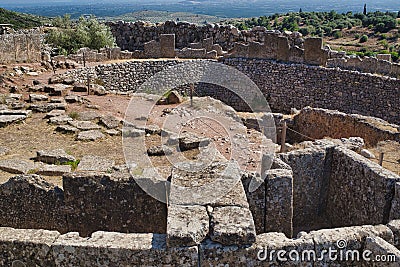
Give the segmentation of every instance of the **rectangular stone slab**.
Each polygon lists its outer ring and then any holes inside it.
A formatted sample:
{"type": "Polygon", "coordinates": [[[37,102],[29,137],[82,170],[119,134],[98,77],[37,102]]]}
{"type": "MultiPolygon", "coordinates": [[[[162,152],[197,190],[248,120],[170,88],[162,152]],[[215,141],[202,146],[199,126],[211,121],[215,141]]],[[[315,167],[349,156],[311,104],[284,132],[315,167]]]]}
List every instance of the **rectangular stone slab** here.
{"type": "Polygon", "coordinates": [[[169,247],[189,246],[198,245],[208,235],[209,229],[209,217],[206,208],[203,206],[189,206],[171,205],[168,207],[167,230],[167,242],[169,247]]]}
{"type": "Polygon", "coordinates": [[[111,232],[96,232],[89,238],[80,238],[77,233],[69,233],[59,237],[53,246],[52,252],[57,266],[79,266],[83,267],[102,266],[197,266],[198,258],[198,251],[197,246],[181,248],[167,249],[166,244],[166,236],[158,234],[127,234],[111,232]]]}
{"type": "Polygon", "coordinates": [[[211,213],[210,224],[210,237],[214,242],[218,242],[225,245],[250,245],[255,242],[256,234],[255,228],[252,215],[248,208],[237,207],[231,206],[225,207],[215,207],[211,213]]]}
{"type": "Polygon", "coordinates": [[[245,199],[245,195],[240,182],[241,177],[237,163],[221,162],[214,162],[203,168],[193,167],[196,172],[186,171],[193,168],[189,164],[182,164],[182,166],[178,166],[172,170],[170,194],[169,203],[179,205],[206,205],[212,203],[216,206],[231,205],[238,205],[247,206],[247,203],[244,203],[245,199]],[[227,194],[233,189],[239,195],[231,194],[227,194]]]}

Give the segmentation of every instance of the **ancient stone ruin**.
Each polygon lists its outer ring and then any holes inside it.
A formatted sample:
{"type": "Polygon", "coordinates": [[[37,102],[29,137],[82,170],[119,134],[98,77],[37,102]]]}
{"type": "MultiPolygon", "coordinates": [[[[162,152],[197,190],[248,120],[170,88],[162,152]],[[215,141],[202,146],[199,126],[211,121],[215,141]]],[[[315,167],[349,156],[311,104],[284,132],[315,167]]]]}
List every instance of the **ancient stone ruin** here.
{"type": "MultiPolygon", "coordinates": [[[[373,67],[366,69],[357,64],[322,46],[320,38],[303,39],[296,34],[269,32],[260,27],[243,32],[229,26],[211,26],[195,27],[189,24],[167,22],[158,26],[119,22],[110,24],[120,47],[98,51],[83,49],[69,58],[80,62],[81,53],[89,61],[105,61],[109,59],[142,59],[84,67],[52,75],[45,84],[36,80],[23,91],[0,95],[0,133],[3,140],[0,146],[0,266],[397,266],[400,261],[400,153],[399,82],[397,78],[375,74],[386,59],[371,59],[373,67]],[[220,85],[203,82],[188,82],[159,95],[143,90],[150,78],[174,67],[188,66],[184,71],[196,76],[196,71],[189,66],[206,66],[211,61],[241,72],[256,86],[271,108],[271,112],[252,112],[245,95],[238,95],[220,85]],[[249,139],[247,152],[238,161],[232,158],[232,139],[217,122],[196,120],[199,111],[228,116],[226,129],[236,131],[238,139],[249,139]],[[223,177],[225,182],[212,186],[205,198],[200,188],[215,181],[216,177],[223,177]],[[155,103],[149,116],[128,116],[140,109],[150,106],[155,103]],[[171,132],[163,123],[173,116],[179,133],[171,132]],[[274,149],[272,155],[259,150],[270,133],[269,144],[274,149]],[[142,165],[144,159],[150,159],[155,169],[142,165]],[[192,160],[205,161],[207,165],[190,165],[192,160]],[[382,146],[391,159],[380,158],[382,146]],[[207,197],[220,190],[227,190],[216,198],[207,197]],[[151,185],[158,197],[149,194],[147,185],[151,185]],[[26,140],[22,132],[41,140],[26,140]],[[120,148],[123,139],[133,142],[120,148]],[[144,150],[140,150],[138,139],[143,141],[144,150]],[[347,71],[346,63],[354,69],[347,71]],[[55,145],[47,139],[58,140],[55,145]],[[337,257],[332,260],[332,249],[337,257]]],[[[181,73],[176,73],[152,85],[161,87],[181,78],[181,73]]],[[[394,64],[390,63],[385,74],[394,74],[394,64]]],[[[61,63],[68,59],[59,57],[61,63]]]]}

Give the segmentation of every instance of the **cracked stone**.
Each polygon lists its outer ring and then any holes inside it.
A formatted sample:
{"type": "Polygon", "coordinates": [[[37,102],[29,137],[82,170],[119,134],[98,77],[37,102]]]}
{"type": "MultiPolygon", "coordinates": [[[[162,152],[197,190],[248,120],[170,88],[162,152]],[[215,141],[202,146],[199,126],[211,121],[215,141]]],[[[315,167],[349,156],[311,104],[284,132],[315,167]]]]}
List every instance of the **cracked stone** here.
{"type": "Polygon", "coordinates": [[[7,159],[9,160],[4,160],[0,161],[0,169],[6,172],[17,174],[25,174],[29,172],[30,170],[34,169],[34,163],[29,161],[22,160],[16,159],[7,159]]]}
{"type": "Polygon", "coordinates": [[[72,126],[68,125],[59,125],[55,130],[55,131],[60,132],[64,134],[75,134],[79,132],[80,131],[76,128],[72,126]]]}
{"type": "Polygon", "coordinates": [[[106,172],[112,168],[115,164],[114,160],[109,159],[97,156],[89,155],[87,155],[82,158],[78,166],[78,171],[95,171],[106,172]]]}
{"type": "Polygon", "coordinates": [[[73,156],[68,154],[62,149],[56,149],[54,150],[43,150],[37,151],[37,155],[36,160],[44,163],[53,164],[60,163],[60,164],[73,161],[77,160],[73,156]]]}
{"type": "Polygon", "coordinates": [[[80,130],[86,131],[89,130],[97,130],[102,128],[98,125],[92,122],[88,121],[79,121],[71,120],[73,121],[69,121],[69,124],[74,127],[80,130]]]}
{"type": "Polygon", "coordinates": [[[214,241],[220,243],[224,245],[250,245],[256,241],[256,233],[252,215],[249,209],[240,207],[230,206],[225,207],[218,207],[214,208],[211,214],[210,227],[210,238],[214,241]]]}
{"type": "Polygon", "coordinates": [[[99,123],[109,129],[113,129],[119,127],[120,123],[120,120],[116,119],[114,116],[109,115],[101,117],[99,123]]]}
{"type": "Polygon", "coordinates": [[[63,125],[61,124],[66,124],[71,121],[73,121],[73,119],[67,115],[62,115],[58,116],[55,116],[50,118],[48,122],[52,124],[63,125]]]}
{"type": "Polygon", "coordinates": [[[94,141],[105,137],[105,136],[101,131],[97,130],[91,130],[87,131],[83,131],[78,134],[77,139],[79,141],[94,141]]]}
{"type": "Polygon", "coordinates": [[[168,207],[167,230],[167,242],[169,247],[190,246],[199,244],[204,240],[208,234],[209,228],[209,217],[206,208],[203,206],[188,206],[172,205],[168,207]]]}

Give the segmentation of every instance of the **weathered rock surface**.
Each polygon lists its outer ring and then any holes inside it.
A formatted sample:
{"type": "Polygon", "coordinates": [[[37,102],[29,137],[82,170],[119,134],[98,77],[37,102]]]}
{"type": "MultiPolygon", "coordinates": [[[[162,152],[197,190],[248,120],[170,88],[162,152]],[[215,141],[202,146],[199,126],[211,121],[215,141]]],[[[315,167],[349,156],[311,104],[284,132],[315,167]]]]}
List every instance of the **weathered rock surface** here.
{"type": "Polygon", "coordinates": [[[31,110],[35,112],[43,113],[47,113],[53,110],[65,110],[66,108],[66,104],[64,103],[46,103],[42,104],[31,104],[29,108],[31,110]]]}
{"type": "Polygon", "coordinates": [[[80,131],[76,128],[72,126],[68,125],[60,125],[55,129],[58,133],[59,132],[66,134],[75,134],[79,132],[80,131]]]}
{"type": "Polygon", "coordinates": [[[114,136],[121,135],[121,130],[113,129],[108,129],[104,131],[106,132],[104,133],[106,133],[111,136],[114,136]]]}
{"type": "Polygon", "coordinates": [[[145,135],[145,131],[143,130],[141,130],[133,128],[124,128],[122,133],[123,137],[138,137],[143,136],[145,135]]]}
{"type": "Polygon", "coordinates": [[[98,125],[90,121],[79,121],[71,120],[73,121],[69,121],[69,124],[74,127],[80,130],[86,131],[91,130],[95,130],[100,129],[102,128],[98,125]]]}
{"type": "Polygon", "coordinates": [[[63,190],[49,183],[37,175],[20,175],[11,178],[5,183],[0,185],[0,207],[2,211],[8,211],[2,213],[0,217],[0,225],[5,226],[15,227],[28,229],[33,228],[57,230],[65,233],[67,227],[65,215],[63,212],[64,200],[63,190]]]}
{"type": "Polygon", "coordinates": [[[50,266],[55,266],[53,258],[50,254],[51,246],[56,239],[60,236],[60,233],[56,231],[43,230],[23,229],[1,228],[0,233],[0,249],[2,252],[2,256],[0,259],[0,266],[50,266]]]}
{"type": "Polygon", "coordinates": [[[46,114],[45,119],[49,119],[49,118],[58,116],[65,115],[66,111],[65,110],[61,110],[55,109],[51,111],[46,114]]]}
{"type": "Polygon", "coordinates": [[[208,138],[200,137],[192,135],[185,135],[181,137],[179,137],[179,147],[181,151],[185,151],[198,148],[207,146],[212,141],[208,138]]]}
{"type": "Polygon", "coordinates": [[[120,120],[116,119],[114,116],[108,115],[106,116],[102,116],[100,119],[99,123],[109,129],[113,129],[118,128],[120,124],[120,120]]]}
{"type": "Polygon", "coordinates": [[[173,153],[173,149],[167,146],[163,145],[159,146],[153,146],[147,149],[147,154],[150,156],[156,156],[171,155],[173,153]]]}
{"type": "Polygon", "coordinates": [[[6,172],[17,174],[25,174],[29,172],[30,170],[34,169],[34,163],[29,161],[22,160],[16,159],[6,159],[8,160],[4,160],[0,161],[0,169],[6,172]]]}
{"type": "Polygon", "coordinates": [[[374,159],[376,158],[374,154],[368,150],[366,149],[362,149],[360,153],[360,154],[366,158],[370,159],[374,159]]]}
{"type": "Polygon", "coordinates": [[[55,116],[51,117],[48,121],[49,123],[59,125],[63,125],[68,123],[74,120],[69,116],[67,115],[58,115],[60,116],[55,116]]]}
{"type": "Polygon", "coordinates": [[[91,233],[100,230],[109,231],[137,233],[166,233],[167,210],[166,204],[158,201],[143,191],[133,178],[126,172],[116,172],[111,174],[87,172],[76,172],[63,176],[63,186],[65,193],[65,203],[67,208],[74,211],[66,215],[70,226],[69,231],[79,231],[82,236],[90,236],[91,233]]]}
{"type": "Polygon", "coordinates": [[[256,233],[252,215],[249,209],[240,207],[230,206],[225,207],[218,207],[214,208],[211,214],[210,225],[210,237],[212,241],[218,242],[225,245],[250,245],[256,241],[256,233]]]}
{"type": "Polygon", "coordinates": [[[8,125],[13,123],[22,121],[26,119],[26,116],[24,115],[0,115],[0,127],[4,127],[8,125]]]}
{"type": "Polygon", "coordinates": [[[198,251],[196,246],[184,248],[167,249],[166,244],[166,236],[159,234],[127,234],[111,232],[96,232],[89,238],[82,238],[76,233],[70,233],[60,236],[56,241],[52,249],[52,254],[55,260],[56,266],[82,266],[86,267],[93,266],[185,266],[197,266],[198,258],[198,251]]]}
{"type": "Polygon", "coordinates": [[[37,94],[30,94],[29,96],[29,100],[30,102],[34,102],[47,101],[49,97],[47,95],[37,94]]]}
{"type": "Polygon", "coordinates": [[[71,171],[71,166],[69,165],[54,165],[42,164],[39,164],[35,165],[36,172],[35,173],[39,175],[52,176],[61,176],[67,173],[70,173],[71,171]]]}
{"type": "Polygon", "coordinates": [[[94,111],[83,111],[78,113],[78,119],[82,121],[90,121],[99,119],[101,116],[101,115],[94,111]]]}
{"type": "Polygon", "coordinates": [[[105,137],[105,136],[101,131],[97,130],[90,130],[88,131],[83,131],[78,134],[77,139],[77,140],[82,141],[94,141],[105,137]]]}
{"type": "Polygon", "coordinates": [[[209,228],[209,217],[206,208],[203,206],[189,206],[171,205],[168,207],[167,230],[167,243],[169,247],[180,247],[197,245],[201,243],[208,234],[209,228]]]}
{"type": "Polygon", "coordinates": [[[84,156],[80,161],[79,165],[78,166],[78,171],[91,171],[106,172],[112,168],[115,164],[114,160],[108,159],[102,157],[90,155],[86,156],[84,156]]]}
{"type": "Polygon", "coordinates": [[[73,156],[68,154],[62,149],[57,149],[53,150],[45,150],[37,151],[37,153],[36,160],[44,163],[53,164],[57,164],[55,163],[62,164],[67,162],[71,162],[77,160],[73,156]]]}
{"type": "Polygon", "coordinates": [[[68,103],[76,103],[81,102],[81,100],[80,96],[74,95],[68,95],[64,97],[65,101],[68,103]]]}

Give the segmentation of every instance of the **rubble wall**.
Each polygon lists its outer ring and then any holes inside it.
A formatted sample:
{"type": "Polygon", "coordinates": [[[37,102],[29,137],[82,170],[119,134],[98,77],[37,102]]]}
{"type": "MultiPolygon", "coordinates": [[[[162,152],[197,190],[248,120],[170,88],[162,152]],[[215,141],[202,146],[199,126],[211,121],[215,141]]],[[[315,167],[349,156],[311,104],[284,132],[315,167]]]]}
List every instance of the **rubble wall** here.
{"type": "MultiPolygon", "coordinates": [[[[399,103],[400,95],[400,80],[392,78],[361,73],[320,67],[296,64],[285,64],[270,60],[258,59],[224,58],[221,63],[234,67],[245,74],[256,83],[266,98],[273,112],[290,113],[291,108],[301,109],[307,106],[341,111],[347,113],[354,113],[362,115],[378,117],[392,123],[400,124],[400,107],[399,103]]],[[[103,81],[107,90],[114,92],[134,92],[151,76],[169,66],[179,64],[180,60],[150,60],[148,61],[134,61],[97,66],[95,70],[97,77],[103,81]]],[[[242,111],[246,105],[232,97],[232,93],[226,90],[221,90],[220,87],[206,86],[207,87],[195,89],[198,94],[213,92],[214,97],[230,105],[238,111],[242,111]],[[233,99],[231,104],[228,99],[233,99]]],[[[74,77],[79,77],[80,70],[65,75],[74,77]]]]}
{"type": "Polygon", "coordinates": [[[89,236],[96,231],[112,231],[128,233],[166,233],[167,208],[165,204],[156,200],[143,191],[129,174],[122,177],[116,177],[106,174],[90,174],[77,172],[63,177],[63,190],[47,182],[38,175],[25,175],[13,177],[7,182],[0,185],[0,207],[3,212],[0,213],[0,226],[5,227],[43,229],[56,230],[61,233],[72,232],[79,232],[81,236],[89,236]]]}
{"type": "Polygon", "coordinates": [[[43,35],[38,33],[18,33],[14,34],[6,34],[0,35],[0,63],[30,62],[38,62],[41,60],[42,44],[43,35]]]}

